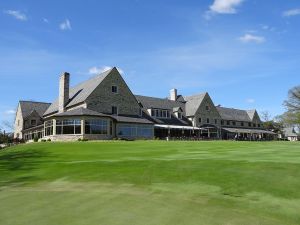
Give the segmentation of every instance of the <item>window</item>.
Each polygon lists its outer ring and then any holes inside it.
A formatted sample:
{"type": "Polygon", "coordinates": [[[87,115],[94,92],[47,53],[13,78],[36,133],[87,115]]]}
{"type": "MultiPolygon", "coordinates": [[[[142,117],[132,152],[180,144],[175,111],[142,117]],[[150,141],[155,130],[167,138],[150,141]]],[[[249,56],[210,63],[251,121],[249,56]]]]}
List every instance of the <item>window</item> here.
{"type": "Polygon", "coordinates": [[[251,122],[250,123],[249,121],[248,126],[251,127],[251,122]]]}
{"type": "Polygon", "coordinates": [[[221,125],[224,125],[224,120],[221,120],[221,125]]]}
{"type": "Polygon", "coordinates": [[[177,113],[178,117],[178,118],[182,119],[182,113],[180,112],[177,113]]]}
{"type": "Polygon", "coordinates": [[[162,110],[162,114],[161,117],[164,118],[169,118],[170,116],[169,117],[170,114],[168,110],[162,110]]]}
{"type": "Polygon", "coordinates": [[[143,114],[143,112],[141,108],[139,108],[139,116],[142,116],[143,114]]]}
{"type": "Polygon", "coordinates": [[[232,123],[235,127],[236,123],[234,120],[232,123]]]}
{"type": "Polygon", "coordinates": [[[215,119],[215,124],[217,124],[217,119],[215,119]]]}
{"type": "Polygon", "coordinates": [[[260,123],[259,125],[258,123],[258,127],[261,127],[260,123]]]}
{"type": "Polygon", "coordinates": [[[68,119],[64,120],[56,120],[56,133],[57,135],[68,134],[81,134],[81,120],[79,119],[68,119]]]}
{"type": "Polygon", "coordinates": [[[115,85],[113,85],[112,88],[112,92],[114,93],[118,93],[118,87],[115,85]]]}
{"type": "Polygon", "coordinates": [[[256,125],[257,124],[253,123],[253,127],[256,127],[256,125]]]}
{"type": "Polygon", "coordinates": [[[244,122],[241,122],[241,126],[244,126],[244,122]]]}
{"type": "Polygon", "coordinates": [[[230,121],[227,121],[227,125],[230,125],[230,121]]]}
{"type": "MultiPolygon", "coordinates": [[[[85,133],[88,134],[108,134],[108,120],[103,120],[100,119],[96,120],[86,120],[85,123],[85,133]]],[[[112,134],[112,124],[110,124],[111,125],[110,129],[112,134]]]]}
{"type": "Polygon", "coordinates": [[[36,120],[31,120],[30,122],[31,126],[36,126],[36,120]]]}
{"type": "Polygon", "coordinates": [[[112,114],[114,115],[118,115],[118,107],[116,106],[112,106],[112,114]]]}
{"type": "Polygon", "coordinates": [[[20,124],[20,120],[17,121],[17,126],[21,125],[20,124]]]}
{"type": "Polygon", "coordinates": [[[45,123],[45,136],[48,136],[53,135],[53,121],[51,120],[47,121],[45,123]]]}
{"type": "Polygon", "coordinates": [[[206,121],[208,125],[210,122],[209,118],[208,117],[206,121]]]}
{"type": "Polygon", "coordinates": [[[208,111],[209,110],[209,106],[207,104],[206,106],[206,110],[208,111]]]}
{"type": "Polygon", "coordinates": [[[131,137],[138,137],[151,138],[153,135],[153,126],[143,125],[137,125],[125,124],[121,124],[118,126],[118,130],[117,132],[118,136],[131,137]]]}
{"type": "Polygon", "coordinates": [[[202,119],[200,118],[198,120],[200,124],[202,121],[202,119]]]}
{"type": "Polygon", "coordinates": [[[110,121],[110,135],[114,134],[113,133],[113,123],[114,122],[110,121]]]}

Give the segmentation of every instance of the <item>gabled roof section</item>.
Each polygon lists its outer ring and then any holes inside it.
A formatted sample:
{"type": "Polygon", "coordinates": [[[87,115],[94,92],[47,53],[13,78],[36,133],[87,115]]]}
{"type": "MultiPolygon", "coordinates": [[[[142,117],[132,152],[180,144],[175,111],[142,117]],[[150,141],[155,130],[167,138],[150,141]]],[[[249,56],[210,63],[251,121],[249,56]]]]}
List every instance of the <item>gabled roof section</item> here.
{"type": "Polygon", "coordinates": [[[247,113],[250,119],[253,120],[255,115],[256,111],[255,109],[251,110],[246,110],[247,113]]]}
{"type": "MultiPolygon", "coordinates": [[[[70,89],[70,94],[69,92],[70,99],[66,106],[67,108],[84,102],[89,95],[95,90],[97,86],[99,86],[104,79],[114,70],[116,70],[115,66],[114,68],[113,68],[93,77],[92,78],[77,85],[71,88],[70,89]]],[[[57,98],[43,115],[47,115],[58,112],[58,100],[57,98]]]]}
{"type": "Polygon", "coordinates": [[[157,109],[167,109],[173,111],[173,108],[179,107],[184,108],[184,103],[176,101],[173,101],[166,98],[165,99],[161,98],[152,97],[137,95],[135,95],[136,98],[138,102],[142,103],[144,109],[156,108],[157,109]]]}
{"type": "Polygon", "coordinates": [[[200,105],[204,99],[207,94],[207,92],[196,95],[190,96],[185,96],[184,98],[186,102],[185,106],[186,116],[194,116],[196,113],[200,105]]]}
{"type": "Polygon", "coordinates": [[[25,118],[27,117],[35,111],[41,117],[43,117],[43,115],[47,109],[48,109],[51,104],[51,103],[40,102],[30,101],[21,101],[19,102],[23,118],[25,118]]]}
{"type": "MultiPolygon", "coordinates": [[[[243,110],[231,108],[228,108],[217,106],[216,107],[220,115],[223,120],[231,120],[238,121],[251,122],[252,120],[249,115],[247,110],[243,110]]],[[[255,110],[254,111],[255,113],[255,110]]]]}

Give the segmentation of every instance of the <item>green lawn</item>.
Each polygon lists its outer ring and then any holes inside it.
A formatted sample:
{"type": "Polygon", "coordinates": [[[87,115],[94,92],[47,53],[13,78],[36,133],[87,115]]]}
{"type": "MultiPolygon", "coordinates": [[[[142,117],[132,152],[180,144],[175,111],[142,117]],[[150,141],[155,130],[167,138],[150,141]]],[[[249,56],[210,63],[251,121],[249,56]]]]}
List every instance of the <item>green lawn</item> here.
{"type": "Polygon", "coordinates": [[[0,152],[0,225],[133,225],[216,225],[279,224],[300,224],[300,143],[280,142],[229,142],[223,141],[201,142],[134,141],[136,142],[85,142],[63,143],[36,143],[17,146],[0,152]]]}

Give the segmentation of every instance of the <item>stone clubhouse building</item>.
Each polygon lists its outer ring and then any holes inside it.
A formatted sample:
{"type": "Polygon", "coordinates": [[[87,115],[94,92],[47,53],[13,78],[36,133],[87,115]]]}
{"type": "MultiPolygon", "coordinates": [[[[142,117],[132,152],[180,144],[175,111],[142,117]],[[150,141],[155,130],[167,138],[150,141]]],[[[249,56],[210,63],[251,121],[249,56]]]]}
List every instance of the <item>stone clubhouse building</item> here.
{"type": "Polygon", "coordinates": [[[169,98],[159,98],[137,95],[133,94],[116,68],[115,67],[71,88],[70,87],[70,73],[64,73],[60,76],[59,85],[59,97],[51,103],[28,101],[20,101],[16,112],[14,137],[28,141],[35,139],[50,139],[54,141],[76,140],[80,139],[101,140],[118,138],[131,139],[151,139],[155,138],[166,139],[190,139],[194,140],[207,139],[229,139],[252,140],[268,140],[273,139],[275,134],[262,128],[262,123],[256,110],[244,110],[215,106],[208,92],[191,96],[178,95],[176,89],[171,89],[169,98]]]}

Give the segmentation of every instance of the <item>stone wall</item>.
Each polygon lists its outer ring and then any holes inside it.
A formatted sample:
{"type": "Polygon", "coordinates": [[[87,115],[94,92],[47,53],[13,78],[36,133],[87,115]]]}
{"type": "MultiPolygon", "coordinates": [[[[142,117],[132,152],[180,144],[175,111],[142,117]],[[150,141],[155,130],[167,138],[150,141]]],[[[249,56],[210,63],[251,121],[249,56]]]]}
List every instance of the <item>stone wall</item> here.
{"type": "Polygon", "coordinates": [[[20,104],[19,104],[17,109],[16,116],[14,124],[14,129],[15,127],[14,134],[14,138],[18,138],[22,139],[23,137],[22,133],[23,127],[23,120],[20,104]]]}
{"type": "Polygon", "coordinates": [[[206,124],[211,124],[216,126],[219,127],[221,126],[221,118],[209,95],[207,94],[206,94],[198,109],[195,114],[194,121],[194,125],[198,127],[203,125],[206,124]],[[207,123],[207,119],[209,119],[209,123],[207,123]],[[200,123],[199,118],[201,118],[201,122],[200,123]],[[218,123],[215,123],[215,119],[216,121],[218,123]],[[207,108],[208,106],[208,110],[207,108]]]}
{"type": "Polygon", "coordinates": [[[118,115],[139,115],[139,106],[135,97],[132,93],[127,85],[117,70],[113,69],[112,71],[102,82],[93,92],[86,100],[87,108],[95,111],[108,114],[112,114],[112,106],[118,106],[118,115]],[[112,85],[116,85],[118,88],[118,93],[112,93],[112,85]]]}

